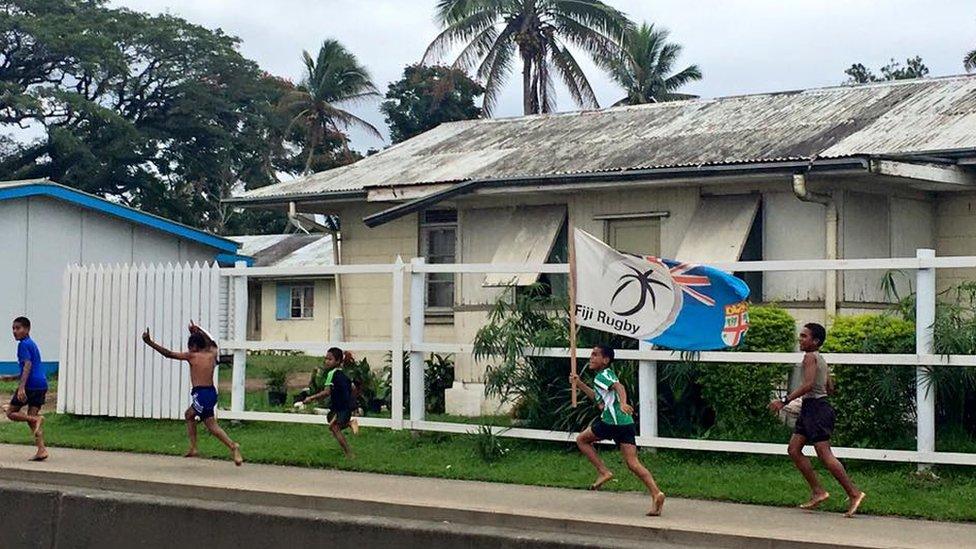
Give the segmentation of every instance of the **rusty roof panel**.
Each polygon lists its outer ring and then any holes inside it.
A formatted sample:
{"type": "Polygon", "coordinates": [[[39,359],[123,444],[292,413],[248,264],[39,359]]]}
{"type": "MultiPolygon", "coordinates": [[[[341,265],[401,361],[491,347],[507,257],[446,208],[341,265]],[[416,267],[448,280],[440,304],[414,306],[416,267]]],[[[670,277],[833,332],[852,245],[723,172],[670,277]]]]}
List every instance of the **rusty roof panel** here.
{"type": "Polygon", "coordinates": [[[244,198],[271,198],[422,184],[454,182],[477,179],[573,174],[684,166],[697,166],[883,154],[907,154],[946,150],[970,150],[976,156],[976,76],[957,76],[885,83],[683,101],[549,115],[456,122],[445,124],[351,165],[247,192],[244,198]]]}

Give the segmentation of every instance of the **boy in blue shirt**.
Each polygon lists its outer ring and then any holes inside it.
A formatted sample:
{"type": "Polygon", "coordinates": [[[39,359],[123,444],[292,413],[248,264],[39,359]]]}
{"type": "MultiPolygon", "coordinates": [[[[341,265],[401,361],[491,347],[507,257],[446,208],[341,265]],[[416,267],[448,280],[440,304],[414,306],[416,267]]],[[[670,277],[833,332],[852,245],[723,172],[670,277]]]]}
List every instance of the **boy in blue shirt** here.
{"type": "Polygon", "coordinates": [[[40,414],[40,410],[45,402],[46,393],[48,388],[45,369],[37,345],[30,337],[31,322],[25,317],[17,317],[12,324],[13,337],[18,341],[17,356],[21,373],[17,390],[10,403],[6,415],[12,421],[26,422],[32,431],[37,449],[36,454],[30,459],[34,461],[42,461],[48,458],[48,452],[45,446],[42,427],[44,419],[40,414]],[[28,410],[26,414],[20,411],[26,406],[28,410]]]}

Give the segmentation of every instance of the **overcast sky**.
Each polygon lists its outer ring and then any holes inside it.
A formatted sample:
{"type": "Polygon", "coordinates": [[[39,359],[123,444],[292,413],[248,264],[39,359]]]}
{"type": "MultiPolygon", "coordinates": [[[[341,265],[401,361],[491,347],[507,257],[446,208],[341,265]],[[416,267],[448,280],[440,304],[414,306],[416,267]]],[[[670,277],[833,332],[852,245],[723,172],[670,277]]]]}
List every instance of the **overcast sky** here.
{"type": "MultiPolygon", "coordinates": [[[[876,70],[891,58],[903,60],[919,54],[935,76],[963,73],[962,55],[976,46],[976,2],[963,0],[607,0],[637,22],[648,21],[671,29],[671,40],[685,46],[680,67],[696,62],[703,69],[704,79],[682,90],[708,97],[837,85],[846,78],[842,71],[857,61],[876,70]]],[[[369,70],[382,93],[389,82],[399,77],[405,65],[417,62],[438,30],[433,18],[436,0],[115,0],[113,4],[151,13],[168,12],[209,28],[219,28],[242,39],[241,52],[271,73],[297,80],[301,78],[301,50],[316,51],[324,38],[336,38],[352,51],[369,70]]],[[[520,79],[517,72],[509,81],[494,115],[498,116],[521,115],[520,79]]],[[[603,106],[620,99],[622,93],[602,74],[587,64],[589,78],[603,106]]],[[[387,133],[377,102],[351,109],[387,133]]],[[[355,131],[352,145],[360,151],[385,144],[355,131]]],[[[559,96],[558,110],[571,110],[575,107],[565,94],[559,96]]]]}

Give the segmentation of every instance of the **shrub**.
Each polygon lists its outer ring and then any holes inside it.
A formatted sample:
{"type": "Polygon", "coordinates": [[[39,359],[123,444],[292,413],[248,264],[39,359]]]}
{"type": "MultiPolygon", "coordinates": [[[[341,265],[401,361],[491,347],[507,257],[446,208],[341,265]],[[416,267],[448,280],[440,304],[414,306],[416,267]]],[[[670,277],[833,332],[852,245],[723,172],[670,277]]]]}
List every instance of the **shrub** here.
{"type": "MultiPolygon", "coordinates": [[[[600,414],[595,403],[581,395],[578,408],[571,407],[571,389],[568,381],[569,365],[566,359],[523,356],[523,349],[533,347],[568,347],[568,316],[565,302],[534,291],[517,292],[514,299],[502,297],[494,305],[487,322],[477,333],[474,342],[474,359],[489,361],[485,375],[486,396],[496,396],[513,404],[512,415],[529,427],[550,430],[581,430],[600,414]]],[[[581,327],[578,334],[577,370],[585,381],[592,386],[592,377],[585,365],[591,347],[597,344],[607,344],[617,349],[633,349],[638,346],[635,340],[581,327]]],[[[612,366],[628,392],[628,402],[637,410],[636,362],[617,359],[612,366]]]]}
{"type": "Polygon", "coordinates": [[[508,453],[508,448],[504,446],[501,436],[495,432],[492,426],[483,424],[478,426],[475,436],[475,447],[476,453],[485,463],[492,463],[498,461],[508,453]]]}
{"type": "Polygon", "coordinates": [[[277,392],[285,392],[287,383],[287,377],[290,369],[284,366],[270,365],[265,368],[265,373],[266,387],[268,391],[277,392]]]}
{"type": "MultiPolygon", "coordinates": [[[[877,446],[910,445],[915,417],[915,372],[913,368],[901,366],[850,366],[838,365],[832,367],[837,393],[831,396],[831,402],[837,411],[836,440],[838,444],[856,446],[877,446]]],[[[837,317],[821,350],[825,352],[854,353],[915,353],[915,327],[913,322],[891,315],[866,315],[837,317]]]]}
{"type": "MultiPolygon", "coordinates": [[[[432,354],[424,360],[425,370],[424,376],[425,386],[425,410],[429,413],[445,413],[445,390],[452,386],[455,378],[453,355],[432,354]]],[[[404,372],[404,409],[409,412],[410,402],[410,389],[409,385],[410,373],[410,360],[409,353],[404,352],[403,356],[404,372]]],[[[388,389],[392,387],[392,355],[388,353],[386,359],[386,365],[383,370],[384,378],[383,382],[387,391],[385,398],[388,406],[391,404],[392,396],[388,389]]]]}
{"type": "MultiPolygon", "coordinates": [[[[771,364],[703,364],[699,365],[697,380],[701,387],[701,396],[714,411],[716,432],[722,436],[734,436],[738,438],[752,438],[782,429],[767,408],[775,389],[785,381],[791,367],[787,365],[771,364]]],[[[750,326],[743,343],[734,350],[748,352],[789,352],[795,350],[795,320],[788,312],[776,306],[751,306],[749,312],[750,326]]]]}

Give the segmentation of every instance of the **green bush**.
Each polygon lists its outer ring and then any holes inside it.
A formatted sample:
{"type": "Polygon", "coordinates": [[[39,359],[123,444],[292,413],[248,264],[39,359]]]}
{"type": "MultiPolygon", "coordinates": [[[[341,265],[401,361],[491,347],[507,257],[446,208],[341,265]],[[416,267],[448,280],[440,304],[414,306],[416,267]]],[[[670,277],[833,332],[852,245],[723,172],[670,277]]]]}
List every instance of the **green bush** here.
{"type": "MultiPolygon", "coordinates": [[[[701,396],[714,412],[716,434],[723,437],[751,438],[777,432],[782,429],[777,420],[767,409],[775,389],[785,381],[791,367],[787,365],[771,364],[734,364],[700,364],[697,379],[701,387],[701,396]]],[[[751,306],[749,312],[750,326],[743,343],[734,350],[748,352],[792,352],[795,348],[795,319],[783,309],[773,306],[751,306]]]]}
{"type": "Polygon", "coordinates": [[[291,369],[285,366],[275,365],[271,365],[265,368],[265,373],[266,387],[268,391],[277,392],[285,392],[287,383],[287,377],[291,369]]]}
{"type": "MultiPolygon", "coordinates": [[[[452,386],[455,378],[453,355],[430,354],[424,361],[425,407],[427,413],[445,413],[445,390],[452,386]]],[[[405,352],[403,356],[404,385],[404,409],[409,413],[410,403],[410,360],[409,353],[405,352]]],[[[392,366],[391,353],[386,354],[386,365],[383,370],[383,383],[388,390],[392,385],[392,366]]],[[[391,404],[392,396],[387,389],[386,400],[387,406],[391,404]]]]}
{"type": "MultiPolygon", "coordinates": [[[[866,447],[875,446],[890,447],[911,445],[915,415],[915,372],[913,368],[901,366],[850,366],[839,365],[831,367],[837,392],[831,396],[831,402],[837,411],[836,442],[841,445],[866,447]]],[[[850,353],[898,354],[915,352],[915,327],[913,322],[891,315],[866,315],[837,317],[821,350],[825,352],[850,353]]]]}
{"type": "MultiPolygon", "coordinates": [[[[495,302],[486,324],[477,333],[474,342],[474,359],[488,362],[485,376],[486,396],[494,396],[512,404],[512,415],[528,427],[551,430],[583,430],[600,413],[595,403],[581,394],[577,408],[571,407],[571,389],[568,381],[569,365],[566,359],[522,356],[522,349],[529,347],[568,347],[568,313],[565,301],[530,290],[516,293],[514,299],[504,296],[495,302]]],[[[592,376],[586,368],[591,347],[597,344],[607,344],[616,349],[636,349],[636,340],[581,327],[578,336],[577,370],[584,381],[592,386],[592,376]]],[[[615,360],[613,367],[628,393],[628,401],[636,410],[639,405],[637,395],[637,369],[635,361],[615,360]]]]}

